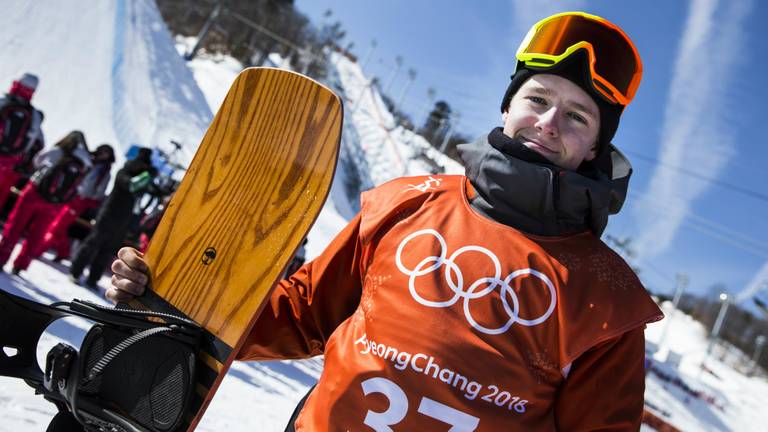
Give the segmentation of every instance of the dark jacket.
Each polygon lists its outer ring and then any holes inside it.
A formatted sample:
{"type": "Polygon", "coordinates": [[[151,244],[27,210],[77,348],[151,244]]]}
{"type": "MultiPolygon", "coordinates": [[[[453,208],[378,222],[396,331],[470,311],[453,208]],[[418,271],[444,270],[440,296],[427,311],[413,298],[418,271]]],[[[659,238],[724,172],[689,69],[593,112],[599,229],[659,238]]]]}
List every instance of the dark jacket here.
{"type": "Polygon", "coordinates": [[[0,155],[17,154],[24,154],[31,151],[35,145],[44,144],[43,134],[41,128],[41,124],[44,118],[43,113],[32,106],[28,100],[11,95],[6,95],[0,98],[0,122],[3,122],[2,135],[0,138],[0,143],[7,140],[7,146],[12,142],[20,146],[16,149],[6,151],[0,148],[0,155]],[[19,108],[27,111],[30,115],[25,126],[18,124],[14,127],[14,120],[4,116],[14,108],[19,108]]]}
{"type": "Polygon", "coordinates": [[[589,230],[599,237],[605,228],[609,215],[618,213],[624,202],[632,170],[628,161],[612,144],[592,162],[584,162],[576,172],[555,166],[534,151],[527,148],[518,141],[503,134],[501,128],[496,128],[489,135],[479,138],[476,142],[459,145],[458,150],[466,165],[466,173],[477,193],[471,204],[478,211],[492,219],[527,233],[546,236],[556,236],[576,233],[589,230]]]}
{"type": "Polygon", "coordinates": [[[138,198],[145,192],[142,191],[131,192],[130,187],[131,179],[141,174],[146,171],[153,177],[157,176],[157,171],[151,164],[150,160],[137,157],[129,161],[117,172],[113,188],[101,209],[97,218],[97,226],[104,226],[114,230],[125,230],[141,216],[134,213],[134,207],[138,198]]]}

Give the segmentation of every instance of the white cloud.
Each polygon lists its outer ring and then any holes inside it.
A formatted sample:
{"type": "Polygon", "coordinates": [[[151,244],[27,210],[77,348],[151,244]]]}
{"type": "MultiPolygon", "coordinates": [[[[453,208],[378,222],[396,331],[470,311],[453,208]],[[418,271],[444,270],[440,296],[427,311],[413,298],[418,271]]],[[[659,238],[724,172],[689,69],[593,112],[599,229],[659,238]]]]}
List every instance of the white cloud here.
{"type": "MultiPolygon", "coordinates": [[[[752,1],[692,0],[679,47],[664,116],[659,154],[659,159],[668,165],[693,167],[713,178],[717,177],[737,149],[729,126],[727,92],[734,82],[734,65],[738,62],[739,47],[744,46],[745,38],[743,24],[752,7],[752,1]]],[[[636,240],[637,251],[642,259],[662,253],[672,242],[692,202],[709,188],[709,183],[660,166],[653,173],[648,190],[634,208],[634,214],[639,225],[643,230],[636,240]],[[657,202],[678,203],[675,207],[663,213],[658,212],[657,202]]]]}
{"type": "Polygon", "coordinates": [[[743,291],[742,291],[736,296],[735,301],[737,303],[747,300],[759,292],[768,288],[768,261],[761,268],[753,277],[751,281],[747,285],[743,291]]]}

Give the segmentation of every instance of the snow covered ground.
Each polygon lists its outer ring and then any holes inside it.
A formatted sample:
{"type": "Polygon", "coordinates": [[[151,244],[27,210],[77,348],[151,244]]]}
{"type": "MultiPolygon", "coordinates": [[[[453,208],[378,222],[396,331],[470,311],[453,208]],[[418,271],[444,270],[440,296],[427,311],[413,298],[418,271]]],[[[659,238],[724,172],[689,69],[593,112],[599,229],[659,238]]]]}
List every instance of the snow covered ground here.
{"type": "MultiPolygon", "coordinates": [[[[42,80],[34,101],[46,114],[44,130],[50,144],[73,128],[83,129],[90,143],[111,142],[124,152],[133,143],[163,146],[172,138],[185,144],[183,159],[188,161],[241,65],[229,57],[203,55],[188,63],[181,60],[151,0],[95,2],[40,0],[29,2],[0,1],[0,45],[0,87],[27,70],[38,74],[42,80]]],[[[652,360],[652,370],[648,374],[646,398],[651,412],[684,431],[767,430],[768,385],[764,378],[750,378],[732,366],[731,354],[710,356],[705,373],[699,366],[707,349],[705,333],[700,324],[679,312],[673,314],[665,304],[670,323],[665,346],[652,360]],[[679,360],[678,366],[665,362],[669,346],[679,360]]],[[[356,203],[349,193],[350,183],[371,186],[401,175],[429,173],[436,169],[452,173],[464,172],[459,165],[438,153],[420,136],[396,126],[382,99],[357,64],[334,54],[331,58],[332,69],[327,84],[346,98],[343,152],[331,196],[308,238],[307,257],[315,257],[354,213],[356,203]]],[[[318,378],[322,369],[322,360],[234,363],[200,425],[202,431],[282,430],[296,403],[318,378]]],[[[0,289],[45,303],[76,298],[99,301],[109,278],[104,277],[98,294],[71,283],[66,277],[66,263],[53,263],[45,256],[20,277],[0,273],[0,289]]],[[[18,379],[0,378],[0,432],[43,431],[56,410],[18,379]]],[[[77,346],[89,325],[84,320],[68,319],[49,327],[38,350],[38,359],[60,340],[77,346]]],[[[658,344],[665,322],[649,326],[647,340],[658,344]]]]}
{"type": "MultiPolygon", "coordinates": [[[[261,362],[236,362],[230,370],[197,430],[203,431],[224,431],[283,430],[296,404],[319,376],[322,366],[320,359],[301,361],[261,362]]],[[[105,275],[100,282],[101,289],[98,294],[70,282],[66,276],[67,262],[58,265],[46,258],[33,262],[28,271],[19,277],[0,272],[0,286],[3,290],[46,304],[62,300],[80,299],[106,303],[103,299],[103,289],[110,281],[105,275]]],[[[0,381],[0,432],[44,431],[56,411],[55,407],[33,392],[23,381],[2,377],[0,381]]],[[[41,364],[49,349],[61,341],[78,347],[90,325],[85,319],[68,318],[56,322],[46,331],[38,347],[38,360],[41,364]]]]}
{"type": "Polygon", "coordinates": [[[118,157],[115,170],[122,165],[122,157],[131,144],[156,146],[169,151],[171,139],[187,144],[180,154],[181,162],[189,162],[212,117],[211,111],[185,62],[175,52],[172,40],[152,0],[125,0],[86,2],[75,0],[38,0],[31,2],[0,0],[0,47],[0,88],[4,91],[24,72],[36,73],[41,80],[32,102],[46,114],[42,127],[49,146],[75,128],[83,131],[91,149],[104,141],[116,146],[118,157]]]}
{"type": "Polygon", "coordinates": [[[646,331],[646,339],[653,344],[659,344],[666,325],[668,333],[664,344],[652,359],[652,365],[646,381],[646,403],[654,413],[682,431],[767,431],[768,412],[763,408],[768,404],[768,383],[764,376],[747,377],[750,367],[740,372],[736,366],[738,360],[744,363],[743,353],[733,349],[722,348],[714,349],[711,356],[706,356],[708,342],[706,329],[699,322],[679,311],[673,311],[671,303],[667,302],[662,305],[666,316],[664,321],[650,325],[646,331]],[[700,368],[703,361],[706,368],[700,368]]]}

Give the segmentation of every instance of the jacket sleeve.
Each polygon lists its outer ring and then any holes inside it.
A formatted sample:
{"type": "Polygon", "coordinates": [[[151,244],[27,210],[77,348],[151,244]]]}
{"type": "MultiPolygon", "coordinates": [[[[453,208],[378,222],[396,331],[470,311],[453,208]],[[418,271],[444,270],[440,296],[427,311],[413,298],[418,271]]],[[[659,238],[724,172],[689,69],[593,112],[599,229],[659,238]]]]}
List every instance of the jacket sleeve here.
{"type": "Polygon", "coordinates": [[[587,351],[574,361],[569,374],[559,391],[555,404],[555,419],[559,431],[639,431],[644,407],[645,372],[644,367],[644,326],[640,326],[616,338],[604,342],[587,351]]]}
{"type": "Polygon", "coordinates": [[[361,261],[362,249],[359,237],[360,215],[358,214],[337,236],[320,256],[303,266],[289,278],[279,283],[258,319],[238,355],[238,360],[255,360],[297,358],[305,358],[322,354],[328,339],[335,329],[355,311],[359,303],[362,290],[361,273],[361,261]]]}

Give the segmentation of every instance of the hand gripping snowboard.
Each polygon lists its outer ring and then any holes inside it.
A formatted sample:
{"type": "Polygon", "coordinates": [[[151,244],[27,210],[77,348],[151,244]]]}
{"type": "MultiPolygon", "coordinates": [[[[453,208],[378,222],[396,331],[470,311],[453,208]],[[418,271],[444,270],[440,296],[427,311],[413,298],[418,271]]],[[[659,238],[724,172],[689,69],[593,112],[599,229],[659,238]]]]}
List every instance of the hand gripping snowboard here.
{"type": "Polygon", "coordinates": [[[45,306],[1,292],[0,344],[20,351],[13,359],[0,351],[0,374],[23,378],[48,399],[73,411],[79,420],[95,430],[162,431],[194,430],[221,381],[293,255],[317,217],[329,191],[337,160],[343,114],[340,98],[318,83],[294,72],[268,68],[250,68],[239,74],[208,130],[184,178],[169,205],[145,255],[150,268],[150,290],[137,299],[114,310],[79,301],[45,306]],[[34,361],[34,349],[47,324],[64,315],[81,315],[100,323],[85,338],[78,357],[70,348],[57,346],[49,355],[44,375],[34,361]],[[20,328],[23,320],[25,332],[4,331],[10,326],[20,328]]]}
{"type": "Polygon", "coordinates": [[[323,86],[298,74],[277,69],[247,69],[238,76],[204,138],[145,255],[151,270],[151,291],[130,306],[181,315],[202,325],[204,333],[198,359],[196,391],[188,430],[194,428],[277,282],[317,217],[329,191],[336,164],[341,133],[342,107],[339,98],[323,86]]]}

